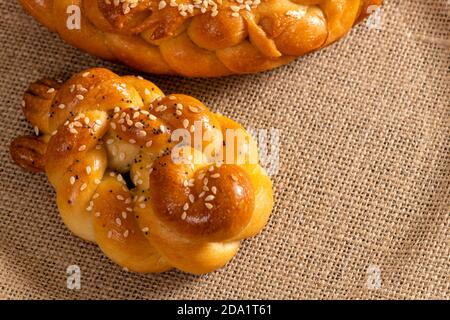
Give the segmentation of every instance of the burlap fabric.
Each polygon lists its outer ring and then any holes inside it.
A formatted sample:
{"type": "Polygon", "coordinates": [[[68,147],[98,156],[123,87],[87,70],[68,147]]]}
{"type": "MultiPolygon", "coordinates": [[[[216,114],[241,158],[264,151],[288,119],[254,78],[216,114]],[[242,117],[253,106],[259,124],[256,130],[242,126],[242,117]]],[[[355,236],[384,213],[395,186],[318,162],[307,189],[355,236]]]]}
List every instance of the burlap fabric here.
{"type": "Polygon", "coordinates": [[[277,70],[257,75],[208,80],[147,76],[168,92],[182,92],[196,96],[209,106],[255,129],[277,128],[281,136],[279,172],[273,178],[276,194],[276,204],[270,223],[261,235],[244,243],[237,257],[225,268],[207,276],[197,277],[174,271],[158,275],[140,275],[125,272],[105,258],[96,246],[77,239],[62,224],[54,203],[54,193],[43,175],[26,174],[12,163],[7,146],[13,137],[31,131],[20,111],[21,96],[28,83],[44,76],[65,78],[73,73],[92,66],[107,66],[122,74],[133,72],[123,67],[103,62],[73,49],[25,15],[15,1],[0,0],[0,23],[0,106],[2,111],[0,188],[0,296],[4,298],[127,298],[131,299],[276,298],[298,299],[303,298],[449,298],[449,255],[450,117],[449,58],[450,6],[447,0],[421,1],[388,1],[383,9],[381,31],[361,24],[344,40],[323,51],[308,56],[277,70]],[[67,290],[66,285],[66,267],[75,264],[81,268],[81,290],[67,290]]]}

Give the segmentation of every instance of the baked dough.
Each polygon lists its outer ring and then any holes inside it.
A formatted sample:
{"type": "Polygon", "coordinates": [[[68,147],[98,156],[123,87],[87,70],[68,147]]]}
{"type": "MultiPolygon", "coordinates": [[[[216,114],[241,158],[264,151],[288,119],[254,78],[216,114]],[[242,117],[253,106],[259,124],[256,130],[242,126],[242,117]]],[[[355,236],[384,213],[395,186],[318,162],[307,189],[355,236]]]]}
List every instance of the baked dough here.
{"type": "Polygon", "coordinates": [[[64,40],[80,49],[107,60],[119,61],[141,71],[160,74],[178,74],[191,77],[214,77],[234,74],[253,73],[271,69],[287,63],[300,56],[327,46],[344,36],[356,23],[382,4],[382,0],[164,0],[21,0],[22,6],[39,21],[53,31],[57,32],[64,40]]]}
{"type": "Polygon", "coordinates": [[[106,69],[92,69],[77,74],[65,83],[45,79],[32,84],[24,95],[23,112],[40,136],[21,136],[12,142],[10,149],[13,158],[22,168],[35,172],[45,171],[56,192],[59,211],[64,222],[75,235],[98,244],[105,254],[120,266],[136,272],[161,272],[174,268],[195,274],[208,273],[225,265],[238,251],[240,240],[254,236],[266,225],[272,210],[273,197],[271,181],[259,163],[256,144],[248,133],[237,123],[217,113],[213,113],[201,102],[189,96],[177,94],[167,96],[152,83],[139,77],[127,76],[121,77],[106,69]],[[188,136],[185,141],[194,141],[196,132],[203,132],[203,139],[174,152],[179,143],[173,136],[177,130],[188,136]],[[225,138],[229,129],[242,134],[241,142],[225,138]],[[207,133],[214,133],[209,140],[207,133]],[[220,150],[224,153],[217,159],[220,150]]]}

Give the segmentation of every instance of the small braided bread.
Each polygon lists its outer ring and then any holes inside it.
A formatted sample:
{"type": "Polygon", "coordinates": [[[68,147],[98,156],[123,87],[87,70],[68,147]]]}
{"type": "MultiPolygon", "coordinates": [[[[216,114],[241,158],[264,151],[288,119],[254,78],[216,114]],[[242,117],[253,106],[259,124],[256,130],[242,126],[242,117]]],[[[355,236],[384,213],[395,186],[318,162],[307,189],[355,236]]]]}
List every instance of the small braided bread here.
{"type": "Polygon", "coordinates": [[[195,274],[203,274],[224,266],[237,252],[240,240],[256,235],[266,224],[273,208],[272,183],[259,163],[256,143],[240,125],[222,115],[212,112],[198,100],[188,96],[177,94],[166,96],[152,83],[139,77],[119,76],[106,69],[91,69],[76,75],[63,84],[52,80],[42,80],[31,85],[24,96],[23,110],[26,117],[39,133],[38,137],[24,136],[13,140],[10,149],[12,157],[23,169],[35,172],[45,171],[56,192],[58,208],[65,224],[77,236],[96,243],[108,257],[121,266],[135,272],[162,272],[172,268],[195,274]],[[173,137],[180,129],[187,142],[194,141],[194,145],[186,144],[173,156],[178,142],[173,137]],[[242,132],[243,139],[227,136],[230,130],[242,132]],[[203,133],[203,140],[196,141],[195,133],[203,133]],[[222,158],[227,161],[217,161],[220,151],[222,158]]]}
{"type": "Polygon", "coordinates": [[[21,0],[22,6],[34,17],[69,43],[92,54],[111,61],[119,61],[141,71],[160,74],[178,74],[191,77],[214,77],[234,74],[253,73],[271,69],[287,63],[299,56],[325,47],[341,38],[357,23],[382,4],[382,0],[179,0],[21,0]],[[79,25],[71,26],[72,14],[76,15],[78,9],[79,25]]]}

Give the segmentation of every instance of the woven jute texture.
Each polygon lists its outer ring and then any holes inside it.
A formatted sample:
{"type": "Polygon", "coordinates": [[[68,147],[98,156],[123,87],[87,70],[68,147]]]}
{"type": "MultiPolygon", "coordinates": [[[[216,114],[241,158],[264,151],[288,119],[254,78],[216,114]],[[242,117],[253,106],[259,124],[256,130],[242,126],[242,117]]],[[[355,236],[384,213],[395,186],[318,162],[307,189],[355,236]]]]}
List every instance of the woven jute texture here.
{"type": "Polygon", "coordinates": [[[136,73],[130,69],[98,60],[71,47],[27,16],[15,1],[0,0],[0,105],[2,117],[0,135],[0,294],[1,298],[62,299],[192,299],[251,298],[298,299],[309,298],[376,299],[449,298],[450,101],[449,74],[450,6],[447,0],[386,1],[381,14],[381,29],[369,28],[365,22],[355,28],[345,39],[326,49],[271,72],[256,75],[213,79],[191,79],[145,75],[167,92],[180,92],[196,96],[214,110],[219,111],[254,129],[279,130],[279,169],[273,174],[276,202],[270,223],[258,237],[244,242],[238,255],[224,268],[206,276],[192,276],[176,271],[155,275],[142,275],[126,272],[105,258],[97,247],[73,236],[61,222],[54,202],[55,195],[44,175],[34,175],[23,172],[12,163],[7,147],[14,136],[33,132],[20,112],[21,96],[29,83],[43,77],[67,78],[76,71],[95,66],[106,66],[121,74],[136,73]],[[81,271],[81,290],[68,290],[66,268],[77,264],[81,271]]]}

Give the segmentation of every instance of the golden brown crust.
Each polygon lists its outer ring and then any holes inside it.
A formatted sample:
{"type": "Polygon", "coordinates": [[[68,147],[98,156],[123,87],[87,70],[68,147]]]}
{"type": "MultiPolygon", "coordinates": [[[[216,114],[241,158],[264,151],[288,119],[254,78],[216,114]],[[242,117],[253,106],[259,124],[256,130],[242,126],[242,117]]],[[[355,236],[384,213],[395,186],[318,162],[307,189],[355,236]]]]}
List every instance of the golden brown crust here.
{"type": "Polygon", "coordinates": [[[247,226],[254,211],[255,197],[253,186],[246,172],[235,165],[223,165],[219,167],[213,166],[195,172],[189,165],[175,165],[171,160],[169,155],[157,160],[150,178],[150,199],[159,199],[153,203],[153,208],[157,217],[184,236],[197,241],[201,240],[210,242],[225,241],[237,235],[247,226]],[[193,178],[193,183],[190,187],[182,182],[193,178]],[[195,200],[189,201],[190,195],[195,200]]]}
{"type": "Polygon", "coordinates": [[[45,172],[45,162],[44,158],[46,151],[47,145],[43,141],[36,137],[28,136],[21,136],[13,140],[10,145],[10,153],[14,161],[22,168],[27,171],[34,172],[45,172]]]}
{"type": "Polygon", "coordinates": [[[122,1],[98,0],[21,0],[23,7],[35,18],[52,30],[56,30],[66,41],[92,54],[111,60],[118,60],[134,68],[148,72],[164,74],[179,74],[192,77],[214,77],[232,74],[253,73],[271,69],[287,63],[299,56],[318,50],[340,39],[357,23],[369,15],[374,7],[382,4],[384,0],[253,0],[244,2],[235,0],[217,0],[209,1],[187,0],[126,0],[122,1]],[[68,15],[65,10],[71,5],[77,5],[81,10],[81,29],[69,29],[66,24],[68,15]]]}
{"type": "Polygon", "coordinates": [[[241,240],[257,234],[268,221],[273,202],[271,181],[259,164],[256,145],[250,136],[241,126],[229,119],[213,113],[197,99],[179,94],[166,96],[154,84],[141,78],[129,76],[121,77],[105,69],[90,69],[74,76],[63,84],[46,80],[31,85],[26,95],[24,110],[28,119],[32,120],[41,133],[41,137],[19,137],[11,143],[11,156],[23,168],[34,172],[45,171],[57,194],[57,203],[62,219],[72,232],[83,239],[97,243],[107,256],[123,267],[138,272],[162,272],[174,267],[187,272],[198,274],[212,271],[224,265],[236,254],[241,240]],[[225,137],[228,129],[239,130],[243,138],[228,151],[225,137]],[[183,132],[184,142],[190,142],[190,146],[176,151],[178,132],[183,132]],[[204,139],[198,142],[195,135],[198,131],[204,139]],[[224,154],[221,160],[215,157],[224,154]]]}

